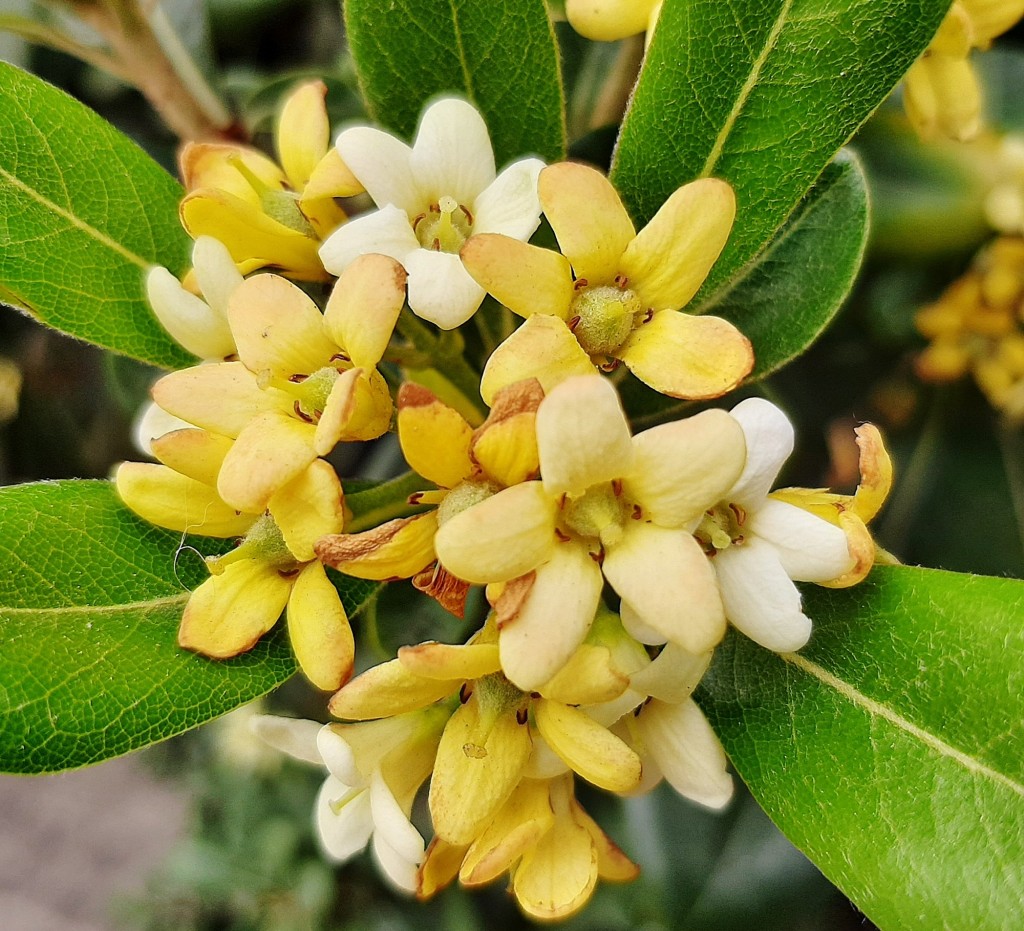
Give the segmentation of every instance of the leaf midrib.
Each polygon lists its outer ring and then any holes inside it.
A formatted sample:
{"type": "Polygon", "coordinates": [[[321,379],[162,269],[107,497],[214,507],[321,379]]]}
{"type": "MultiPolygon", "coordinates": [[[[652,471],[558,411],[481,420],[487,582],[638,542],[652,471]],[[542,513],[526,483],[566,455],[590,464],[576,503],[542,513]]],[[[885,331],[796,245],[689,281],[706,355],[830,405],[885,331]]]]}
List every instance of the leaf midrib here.
{"type": "Polygon", "coordinates": [[[880,717],[921,742],[937,753],[954,761],[969,771],[1006,787],[1024,798],[1024,785],[947,743],[940,738],[918,726],[892,709],[866,695],[853,686],[817,664],[798,654],[785,653],[780,655],[784,661],[816,679],[823,684],[833,689],[849,702],[874,717],[880,717]]]}
{"type": "Polygon", "coordinates": [[[0,619],[13,616],[78,614],[83,615],[113,615],[174,605],[186,602],[191,595],[188,591],[161,598],[110,605],[71,605],[51,607],[28,607],[0,605],[0,619]]]}

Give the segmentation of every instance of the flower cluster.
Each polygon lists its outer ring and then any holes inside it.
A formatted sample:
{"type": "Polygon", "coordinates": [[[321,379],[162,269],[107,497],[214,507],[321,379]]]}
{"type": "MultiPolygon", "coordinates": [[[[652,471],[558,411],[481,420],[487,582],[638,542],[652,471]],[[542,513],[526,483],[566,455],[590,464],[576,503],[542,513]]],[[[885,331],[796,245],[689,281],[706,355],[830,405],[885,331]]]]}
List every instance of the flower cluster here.
{"type": "Polygon", "coordinates": [[[159,379],[142,430],[156,463],[123,463],[116,476],[122,500],[160,527],[240,542],[207,562],[212,575],[190,595],[178,636],[182,647],[222,660],[250,649],[284,612],[300,669],[330,698],[331,724],[261,716],[255,727],[269,743],[328,772],[315,812],[324,853],[341,862],[368,845],[393,885],[426,898],[454,880],[473,887],[506,875],[522,910],[542,920],[566,917],[585,905],[599,880],[628,881],[638,869],[581,807],[574,794],[577,777],[620,796],[647,791],[663,779],[697,804],[721,808],[733,794],[724,751],[692,696],[729,624],[770,651],[798,651],[812,634],[796,582],[850,586],[868,574],[877,553],[867,525],[888,494],[892,470],[877,430],[859,428],[862,482],[853,496],[800,488],[771,490],[794,445],[794,429],[778,407],[754,396],[726,409],[711,408],[634,433],[616,385],[631,374],[662,396],[690,401],[716,399],[739,385],[754,365],[751,343],[727,320],[685,313],[729,237],[737,207],[729,184],[711,177],[685,184],[639,232],[608,178],[590,166],[524,158],[497,172],[483,118],[465,101],[444,98],[426,110],[412,146],[372,127],[347,128],[329,148],[322,85],[306,85],[286,102],[277,136],[281,167],[255,151],[226,145],[188,146],[181,160],[188,187],[181,218],[196,240],[193,271],[181,281],[161,268],[146,283],[156,318],[203,362],[159,379]],[[392,659],[353,678],[355,641],[334,573],[383,582],[404,578],[458,616],[466,614],[468,589],[482,585],[487,607],[467,643],[409,643],[392,659]],[[353,521],[332,457],[340,444],[373,440],[393,429],[421,489],[377,521],[353,521]],[[377,207],[348,221],[334,199],[365,190],[377,207]],[[430,842],[413,819],[414,800],[429,782],[430,842]],[[458,329],[473,321],[483,351],[473,362],[451,350],[471,343],[458,329]],[[555,234],[558,251],[529,243],[543,216],[555,234]],[[451,367],[472,371],[474,395],[451,367]]]}

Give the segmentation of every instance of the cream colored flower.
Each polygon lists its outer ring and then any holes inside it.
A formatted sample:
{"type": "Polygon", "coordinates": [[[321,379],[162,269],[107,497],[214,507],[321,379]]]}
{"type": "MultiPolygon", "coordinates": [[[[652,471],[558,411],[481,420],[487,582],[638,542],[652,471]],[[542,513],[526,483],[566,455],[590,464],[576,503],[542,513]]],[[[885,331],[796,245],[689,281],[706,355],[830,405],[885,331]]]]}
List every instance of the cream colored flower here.
{"type": "Polygon", "coordinates": [[[649,33],[653,31],[662,5],[662,0],[566,0],[565,9],[567,19],[576,31],[587,38],[607,42],[619,40],[645,31],[649,33]]]}
{"type": "Polygon", "coordinates": [[[485,294],[464,269],[458,251],[469,235],[479,232],[501,233],[518,240],[527,240],[539,226],[540,207],[537,198],[537,176],[544,163],[534,158],[518,160],[496,176],[494,157],[485,123],[475,108],[463,100],[445,97],[425,110],[412,148],[384,131],[368,127],[354,127],[341,132],[336,144],[342,158],[369,193],[379,209],[350,221],[327,240],[319,253],[326,269],[338,275],[359,255],[369,252],[383,253],[401,262],[409,276],[409,305],[414,313],[444,329],[452,329],[472,317],[485,294]]]}

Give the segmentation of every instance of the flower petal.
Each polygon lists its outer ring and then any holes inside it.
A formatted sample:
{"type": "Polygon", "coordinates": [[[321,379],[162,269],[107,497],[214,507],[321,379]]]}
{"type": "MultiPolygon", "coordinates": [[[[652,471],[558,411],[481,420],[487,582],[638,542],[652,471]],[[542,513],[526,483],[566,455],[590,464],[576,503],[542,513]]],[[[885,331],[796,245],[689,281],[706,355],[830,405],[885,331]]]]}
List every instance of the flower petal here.
{"type": "Polygon", "coordinates": [[[485,295],[484,289],[477,284],[463,266],[460,257],[456,254],[417,248],[402,260],[408,274],[408,305],[417,316],[434,324],[444,330],[452,329],[467,321],[477,310],[485,295]]]}
{"type": "Polygon", "coordinates": [[[529,317],[534,314],[545,314],[567,319],[573,295],[573,280],[570,264],[562,254],[495,233],[480,233],[470,237],[461,249],[460,255],[467,271],[495,299],[521,317],[529,317]]]}
{"type": "Polygon", "coordinates": [[[785,414],[771,402],[758,398],[750,398],[743,401],[731,410],[730,414],[738,421],[744,432],[747,454],[746,464],[742,474],[728,494],[730,500],[750,508],[756,507],[769,492],[786,460],[793,451],[795,440],[794,429],[785,414]]]}
{"type": "Polygon", "coordinates": [[[389,204],[376,211],[361,215],[344,224],[332,233],[319,249],[319,256],[325,269],[335,275],[339,275],[360,255],[374,253],[388,256],[402,263],[412,253],[420,248],[406,213],[397,207],[389,204]]]}
{"type": "Polygon", "coordinates": [[[181,283],[164,267],[153,267],[146,276],[146,291],[149,304],[160,324],[183,348],[202,359],[222,359],[234,351],[234,339],[223,315],[212,310],[208,304],[182,287],[181,283]]]}
{"type": "Polygon", "coordinates": [[[791,579],[812,582],[827,582],[840,577],[852,568],[853,561],[849,553],[846,534],[838,527],[798,507],[769,497],[750,515],[746,530],[773,545],[783,568],[791,579]]]}
{"type": "Polygon", "coordinates": [[[186,428],[171,431],[155,438],[152,442],[153,455],[165,465],[206,485],[215,486],[217,477],[224,458],[232,446],[232,442],[229,438],[203,430],[186,428]]]}
{"type": "Polygon", "coordinates": [[[595,372],[594,365],[564,321],[558,317],[541,314],[531,316],[492,353],[485,366],[481,381],[481,396],[489,406],[502,388],[528,378],[536,378],[546,393],[568,378],[579,375],[588,375],[595,372]]]}
{"type": "Polygon", "coordinates": [[[703,178],[685,185],[674,192],[647,225],[627,247],[622,257],[619,269],[629,280],[629,286],[638,292],[645,305],[657,310],[677,310],[687,304],[704,281],[728,240],[735,215],[735,196],[729,184],[716,178],[703,178]]]}
{"type": "Polygon", "coordinates": [[[539,227],[541,208],[538,193],[538,177],[545,164],[540,160],[533,157],[514,162],[504,169],[498,176],[475,200],[473,231],[477,233],[500,233],[518,240],[527,241],[539,227]]]}
{"type": "Polygon", "coordinates": [[[403,455],[411,469],[442,488],[452,488],[472,474],[474,467],[469,453],[474,432],[462,415],[441,401],[430,390],[408,381],[400,389],[398,395],[398,433],[403,455]]]}
{"type": "Polygon", "coordinates": [[[292,188],[298,192],[304,188],[316,166],[326,153],[330,142],[330,131],[325,102],[328,87],[321,81],[311,81],[300,86],[286,98],[276,126],[275,139],[281,164],[292,188]]]}
{"type": "Polygon", "coordinates": [[[568,705],[589,705],[610,702],[620,697],[631,683],[629,677],[617,667],[611,651],[606,647],[583,642],[553,677],[537,689],[544,697],[568,705]]]}
{"type": "Polygon", "coordinates": [[[733,782],[727,771],[726,755],[718,739],[704,715],[692,700],[688,699],[680,704],[669,704],[656,700],[646,704],[636,720],[636,727],[642,733],[645,746],[669,783],[683,796],[711,808],[721,808],[732,798],[733,782]]]}
{"type": "Polygon", "coordinates": [[[536,477],[539,469],[536,428],[536,412],[545,394],[536,379],[529,379],[506,387],[497,393],[490,414],[484,424],[474,432],[470,454],[486,475],[503,486],[512,486],[536,477]]]}
{"type": "Polygon", "coordinates": [[[811,620],[802,613],[800,593],[783,568],[774,547],[754,536],[749,536],[742,544],[717,553],[713,563],[718,579],[726,615],[731,623],[750,638],[765,648],[779,652],[793,652],[805,645],[811,633],[811,620]]]}
{"type": "Polygon", "coordinates": [[[623,494],[642,506],[644,518],[664,527],[685,528],[707,509],[718,503],[737,480],[745,464],[745,442],[742,430],[734,419],[724,410],[708,410],[686,419],[667,423],[642,432],[633,438],[634,458],[632,470],[623,479],[623,494]]]}
{"type": "Polygon", "coordinates": [[[615,189],[602,173],[583,164],[564,162],[544,168],[539,177],[539,195],[543,209],[557,237],[561,251],[570,261],[578,279],[586,279],[590,285],[610,284],[620,271],[619,262],[628,245],[635,238],[635,229],[615,189]]]}
{"type": "Polygon", "coordinates": [[[422,708],[457,691],[462,684],[461,680],[450,681],[430,679],[416,675],[408,670],[396,659],[373,667],[352,680],[333,696],[329,703],[329,712],[335,717],[360,721],[396,715],[422,708]]]}
{"type": "Polygon", "coordinates": [[[304,566],[295,580],[287,608],[287,621],[290,642],[301,670],[315,687],[324,691],[336,691],[351,676],[355,652],[353,636],[345,610],[335,587],[328,579],[322,565],[317,561],[304,566]]]}
{"type": "Polygon", "coordinates": [[[628,422],[615,389],[610,381],[595,374],[570,378],[553,388],[541,404],[537,414],[537,435],[543,487],[549,495],[580,495],[593,485],[622,477],[632,471],[633,451],[628,422]]]}
{"type": "Polygon", "coordinates": [[[282,577],[275,567],[255,559],[241,559],[226,566],[221,574],[211,576],[193,592],[185,608],[179,630],[178,641],[181,647],[218,659],[229,658],[251,649],[256,643],[276,622],[285,608],[292,586],[291,581],[282,577]]]}
{"type": "Polygon", "coordinates": [[[317,747],[317,735],[323,725],[316,721],[265,714],[256,714],[249,722],[250,730],[268,745],[301,761],[321,766],[323,762],[317,747]]]}
{"type": "Polygon", "coordinates": [[[315,815],[319,839],[324,852],[329,860],[338,863],[346,861],[365,847],[373,833],[373,823],[370,804],[369,792],[364,789],[354,790],[330,775],[325,781],[318,795],[315,810],[315,815]]]}
{"type": "Polygon", "coordinates": [[[700,682],[710,663],[713,655],[711,650],[698,654],[690,653],[676,643],[669,642],[653,661],[630,676],[630,688],[636,691],[661,701],[676,704],[687,699],[700,682]]]}
{"type": "Polygon", "coordinates": [[[417,212],[446,195],[452,197],[461,205],[471,207],[480,193],[495,180],[495,162],[487,127],[480,113],[467,101],[457,98],[442,98],[430,105],[423,113],[410,156],[410,167],[422,199],[417,212]]]}
{"type": "Polygon", "coordinates": [[[423,838],[411,823],[391,792],[380,770],[376,770],[371,777],[370,786],[371,810],[374,822],[373,851],[387,879],[398,888],[407,892],[416,891],[416,872],[425,855],[425,844],[423,838]]]}
{"type": "Polygon", "coordinates": [[[656,5],[656,0],[631,0],[627,3],[620,0],[566,0],[565,8],[566,16],[573,28],[583,36],[596,41],[609,42],[635,35],[647,29],[651,8],[656,5]]]}
{"type": "Polygon", "coordinates": [[[511,580],[532,570],[549,558],[555,546],[554,522],[556,504],[544,490],[540,482],[526,482],[504,490],[453,516],[438,529],[434,542],[439,562],[456,577],[472,584],[484,584],[511,580]]]}
{"type": "Polygon", "coordinates": [[[355,126],[341,132],[335,144],[343,162],[364,187],[378,207],[393,206],[413,216],[425,207],[425,200],[420,191],[411,169],[412,148],[388,133],[368,126],[355,126]]]}
{"type": "Polygon", "coordinates": [[[531,691],[543,686],[562,668],[583,641],[594,619],[603,586],[602,574],[586,547],[574,542],[554,546],[550,559],[541,565],[529,576],[511,582],[494,604],[498,618],[501,664],[506,676],[523,691],[531,691]]]}
{"type": "Polygon", "coordinates": [[[711,316],[694,316],[672,310],[663,310],[631,332],[617,354],[635,376],[655,390],[672,397],[690,399],[706,399],[718,397],[735,388],[752,369],[754,358],[750,342],[734,325],[720,318],[711,316]]]}
{"type": "Polygon", "coordinates": [[[184,185],[190,192],[201,188],[222,190],[241,198],[245,198],[255,205],[259,204],[259,196],[237,165],[241,165],[267,187],[281,190],[285,188],[286,179],[280,167],[269,157],[255,148],[227,143],[201,143],[189,142],[182,147],[179,158],[179,168],[184,185]]]}
{"type": "Polygon", "coordinates": [[[335,198],[348,197],[364,192],[363,187],[343,162],[336,148],[332,147],[318,163],[299,197],[298,206],[320,239],[324,240],[347,219],[346,214],[338,204],[335,198]]]}
{"type": "Polygon", "coordinates": [[[269,499],[268,508],[293,556],[301,563],[315,560],[314,544],[325,535],[340,532],[344,521],[344,504],[342,487],[333,466],[322,460],[315,460],[311,465],[269,499]]]}
{"type": "Polygon", "coordinates": [[[619,543],[607,549],[603,566],[604,575],[619,594],[636,612],[643,624],[660,632],[669,640],[678,643],[691,653],[701,653],[716,646],[725,632],[725,616],[714,573],[698,542],[687,533],[658,527],[652,524],[632,524],[619,543]]]}
{"type": "Polygon", "coordinates": [[[455,645],[433,642],[428,642],[417,645],[399,647],[398,659],[406,669],[417,675],[433,679],[455,679],[472,680],[500,671],[501,667],[497,645],[492,643],[474,643],[455,645]]]}
{"type": "Polygon", "coordinates": [[[244,280],[223,243],[211,236],[199,236],[195,242],[192,253],[192,259],[196,280],[207,304],[227,322],[227,309],[230,296],[233,292],[244,280]]]}
{"type": "Polygon", "coordinates": [[[435,559],[433,542],[437,527],[436,512],[429,512],[421,515],[389,521],[365,533],[328,535],[322,538],[315,547],[317,556],[326,564],[353,577],[381,581],[412,577],[435,559]]]}

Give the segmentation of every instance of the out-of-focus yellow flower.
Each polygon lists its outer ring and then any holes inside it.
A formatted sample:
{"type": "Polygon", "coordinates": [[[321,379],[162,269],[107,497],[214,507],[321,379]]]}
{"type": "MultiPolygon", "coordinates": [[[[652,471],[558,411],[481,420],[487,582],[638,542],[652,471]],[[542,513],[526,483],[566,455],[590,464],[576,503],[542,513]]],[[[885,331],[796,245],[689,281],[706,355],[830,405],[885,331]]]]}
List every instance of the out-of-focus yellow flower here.
{"type": "Polygon", "coordinates": [[[594,364],[610,369],[623,362],[640,380],[662,393],[678,398],[703,399],[718,397],[735,387],[750,371],[754,358],[750,342],[730,323],[714,316],[695,316],[680,312],[698,290],[727,241],[735,213],[735,198],[728,183],[708,177],[683,186],[675,192],[638,235],[616,191],[604,175],[584,165],[566,162],[542,170],[538,187],[541,203],[564,255],[491,233],[472,236],[461,251],[466,269],[489,293],[527,321],[491,355],[482,377],[481,394],[487,402],[501,386],[529,377],[537,377],[546,392],[566,378],[592,371],[594,364]]]}
{"type": "Polygon", "coordinates": [[[276,127],[275,139],[280,165],[257,150],[246,146],[221,143],[187,143],[180,153],[180,171],[188,193],[180,207],[182,223],[191,236],[210,235],[224,243],[243,274],[265,266],[280,269],[286,276],[304,280],[330,280],[317,254],[320,244],[346,217],[334,198],[351,196],[364,190],[330,144],[330,132],[324,100],[327,87],[319,81],[302,85],[285,102],[276,127]]]}
{"type": "Polygon", "coordinates": [[[12,419],[16,416],[19,405],[19,399],[22,383],[22,377],[21,370],[10,360],[0,357],[0,424],[12,419]]]}
{"type": "Polygon", "coordinates": [[[161,463],[123,463],[116,475],[117,491],[128,507],[153,524],[177,531],[216,537],[244,536],[240,545],[226,555],[207,559],[212,575],[193,592],[185,608],[179,632],[180,645],[214,658],[228,658],[251,649],[287,609],[288,634],[301,668],[313,684],[324,690],[336,690],[351,674],[355,647],[347,616],[337,592],[314,553],[313,544],[322,534],[340,531],[344,521],[342,489],[332,467],[316,460],[270,498],[267,511],[240,511],[225,502],[216,491],[217,476],[233,441],[198,428],[173,431],[153,440],[152,450],[161,463]]]}
{"type": "Polygon", "coordinates": [[[567,18],[575,30],[587,38],[599,41],[613,41],[635,35],[646,30],[650,34],[655,26],[662,4],[662,0],[566,0],[565,9],[567,18]]]}
{"type": "Polygon", "coordinates": [[[930,342],[916,360],[916,373],[925,381],[949,382],[970,373],[992,405],[1012,419],[1024,417],[1024,262],[1024,238],[1000,237],[980,253],[967,273],[951,285],[937,302],[919,311],[915,320],[918,329],[930,342]]]}
{"type": "Polygon", "coordinates": [[[908,117],[920,136],[926,140],[943,136],[962,142],[975,137],[982,128],[982,96],[979,80],[969,59],[973,49],[986,50],[995,38],[1013,26],[1024,14],[1024,0],[956,0],[952,5],[930,45],[905,76],[904,101],[908,117]]]}

